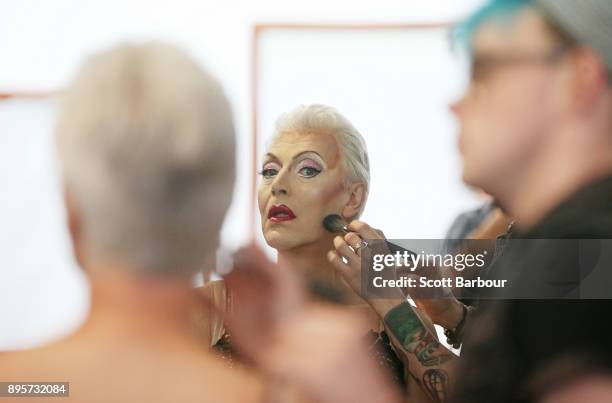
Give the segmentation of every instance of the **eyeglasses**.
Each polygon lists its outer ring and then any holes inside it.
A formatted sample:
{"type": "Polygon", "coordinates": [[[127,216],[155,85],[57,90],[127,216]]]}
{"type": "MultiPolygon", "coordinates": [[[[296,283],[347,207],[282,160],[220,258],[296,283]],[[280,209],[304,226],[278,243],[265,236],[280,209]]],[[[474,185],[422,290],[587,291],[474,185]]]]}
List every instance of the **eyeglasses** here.
{"type": "Polygon", "coordinates": [[[471,83],[482,83],[486,78],[490,76],[492,72],[502,67],[506,67],[533,64],[546,65],[551,65],[560,61],[565,53],[571,48],[571,44],[562,43],[543,53],[530,53],[502,54],[498,55],[488,54],[478,55],[473,58],[471,69],[471,83]]]}

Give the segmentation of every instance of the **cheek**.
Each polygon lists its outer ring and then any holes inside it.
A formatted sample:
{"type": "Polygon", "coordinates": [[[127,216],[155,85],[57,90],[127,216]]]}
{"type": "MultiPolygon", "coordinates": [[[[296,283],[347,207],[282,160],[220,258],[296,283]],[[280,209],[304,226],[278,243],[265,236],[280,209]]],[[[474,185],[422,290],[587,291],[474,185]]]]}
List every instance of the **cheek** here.
{"type": "Polygon", "coordinates": [[[469,122],[466,132],[473,148],[489,153],[502,153],[509,148],[513,148],[526,131],[532,124],[533,119],[538,113],[538,106],[530,100],[525,100],[525,93],[522,88],[513,88],[509,86],[499,86],[495,91],[475,101],[470,111],[469,122]]]}
{"type": "Polygon", "coordinates": [[[509,151],[510,142],[514,141],[510,134],[513,130],[512,125],[505,122],[507,118],[504,112],[503,105],[495,104],[495,100],[490,97],[474,100],[467,110],[462,130],[461,148],[464,167],[464,180],[473,185],[479,185],[472,182],[474,176],[479,177],[492,170],[494,166],[502,162],[506,158],[505,154],[509,151]]]}
{"type": "Polygon", "coordinates": [[[303,198],[304,206],[308,208],[319,218],[318,216],[325,215],[332,213],[337,213],[337,209],[341,207],[342,199],[344,188],[343,184],[339,179],[322,183],[318,186],[314,186],[310,188],[303,198]]]}
{"type": "Polygon", "coordinates": [[[550,110],[551,102],[555,97],[551,97],[552,89],[548,85],[548,81],[545,77],[535,71],[532,75],[524,75],[524,79],[519,82],[515,80],[509,80],[501,86],[489,103],[492,114],[491,119],[495,119],[509,128],[522,129],[526,127],[535,127],[538,121],[546,120],[550,110]]]}
{"type": "Polygon", "coordinates": [[[262,183],[259,187],[257,195],[258,207],[261,215],[263,215],[265,212],[266,207],[268,198],[270,193],[267,185],[262,183]]]}
{"type": "Polygon", "coordinates": [[[499,138],[497,143],[503,145],[506,153],[523,153],[528,154],[531,149],[539,140],[546,130],[546,122],[550,121],[551,111],[550,104],[550,100],[546,94],[542,92],[543,88],[539,88],[537,83],[533,83],[530,88],[520,88],[509,94],[512,98],[507,100],[506,105],[507,112],[505,116],[500,113],[497,115],[500,127],[497,134],[499,138]]]}
{"type": "Polygon", "coordinates": [[[341,180],[336,180],[321,189],[320,199],[322,205],[327,205],[333,202],[337,204],[339,197],[343,195],[344,186],[341,180]]]}

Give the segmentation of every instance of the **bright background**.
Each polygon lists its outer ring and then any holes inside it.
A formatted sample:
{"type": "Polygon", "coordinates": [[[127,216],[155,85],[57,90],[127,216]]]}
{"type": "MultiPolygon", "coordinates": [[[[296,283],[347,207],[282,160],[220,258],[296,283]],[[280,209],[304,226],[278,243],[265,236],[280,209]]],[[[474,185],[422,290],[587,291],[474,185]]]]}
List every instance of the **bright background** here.
{"type": "MultiPolygon", "coordinates": [[[[454,215],[477,204],[475,197],[460,182],[459,160],[455,148],[456,123],[448,111],[448,103],[460,94],[466,68],[452,55],[444,29],[409,31],[307,31],[267,30],[260,36],[258,147],[262,154],[277,115],[301,103],[319,102],[335,106],[350,119],[366,138],[372,162],[372,190],[364,218],[393,238],[441,238],[454,215]]],[[[161,39],[180,44],[211,70],[223,83],[233,105],[238,137],[238,179],[233,202],[221,236],[225,247],[235,248],[250,238],[252,160],[251,71],[253,26],[260,23],[365,24],[393,23],[412,24],[450,22],[460,19],[480,4],[482,0],[308,0],[226,0],[222,1],[168,0],[95,1],[57,0],[50,2],[24,0],[0,4],[0,92],[60,90],[73,75],[81,60],[93,51],[123,40],[161,39]]],[[[83,321],[88,311],[88,288],[85,278],[73,262],[64,223],[61,192],[52,145],[54,100],[15,99],[0,101],[0,316],[0,351],[38,345],[69,333],[83,321]]]]}

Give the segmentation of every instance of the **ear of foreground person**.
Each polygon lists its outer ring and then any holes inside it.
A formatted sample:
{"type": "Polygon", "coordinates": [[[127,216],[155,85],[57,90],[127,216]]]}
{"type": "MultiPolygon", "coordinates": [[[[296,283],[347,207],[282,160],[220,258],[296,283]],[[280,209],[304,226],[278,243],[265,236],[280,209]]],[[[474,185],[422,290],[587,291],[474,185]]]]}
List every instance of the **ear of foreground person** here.
{"type": "MultiPolygon", "coordinates": [[[[57,125],[57,143],[65,190],[66,210],[75,258],[86,274],[91,286],[91,309],[83,326],[67,337],[35,349],[3,353],[0,360],[0,381],[25,386],[36,383],[69,382],[67,401],[83,403],[104,402],[263,402],[275,400],[270,392],[277,379],[302,387],[304,394],[322,402],[398,402],[396,393],[352,344],[337,350],[335,343],[353,330],[354,320],[331,310],[312,310],[300,302],[298,285],[289,300],[285,294],[269,294],[259,311],[244,310],[253,317],[234,318],[238,326],[246,326],[245,335],[258,335],[257,320],[265,321],[273,335],[259,353],[253,354],[255,366],[247,369],[229,368],[204,345],[192,329],[192,313],[197,299],[191,281],[209,254],[218,248],[219,230],[230,202],[234,181],[234,133],[230,108],[220,84],[181,50],[165,43],[124,44],[93,56],[85,63],[63,97],[57,125]],[[312,346],[320,343],[329,347],[320,354],[312,346]],[[282,315],[266,314],[277,312],[283,306],[282,315]],[[309,337],[315,329],[319,338],[309,337]]],[[[258,270],[273,267],[261,259],[248,261],[249,277],[260,279],[237,287],[244,290],[245,299],[255,298],[270,285],[278,284],[283,271],[258,270]]],[[[25,396],[20,392],[19,401],[56,401],[57,397],[41,396],[35,389],[25,396]]],[[[15,401],[15,395],[4,396],[0,401],[15,401]]],[[[246,341],[242,345],[248,353],[253,346],[246,341]]],[[[281,278],[281,285],[294,284],[281,278]]]]}

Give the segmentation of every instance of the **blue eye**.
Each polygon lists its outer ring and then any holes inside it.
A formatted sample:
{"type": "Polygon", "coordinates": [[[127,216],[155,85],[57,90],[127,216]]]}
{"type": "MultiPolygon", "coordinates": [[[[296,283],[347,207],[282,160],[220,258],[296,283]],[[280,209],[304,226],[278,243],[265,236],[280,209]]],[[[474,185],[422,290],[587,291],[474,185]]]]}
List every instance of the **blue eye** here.
{"type": "Polygon", "coordinates": [[[263,169],[260,173],[263,177],[267,179],[271,178],[277,174],[279,172],[275,169],[271,168],[266,168],[268,169],[263,169]]]}
{"type": "Polygon", "coordinates": [[[298,172],[300,175],[307,178],[311,178],[317,176],[321,171],[315,168],[311,167],[302,167],[298,172]]]}

